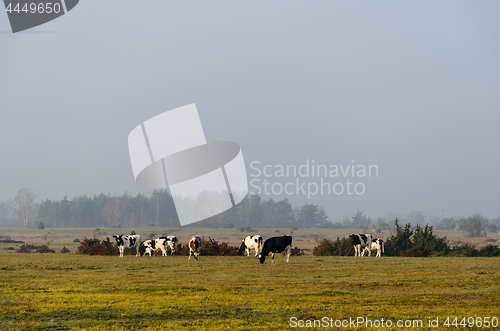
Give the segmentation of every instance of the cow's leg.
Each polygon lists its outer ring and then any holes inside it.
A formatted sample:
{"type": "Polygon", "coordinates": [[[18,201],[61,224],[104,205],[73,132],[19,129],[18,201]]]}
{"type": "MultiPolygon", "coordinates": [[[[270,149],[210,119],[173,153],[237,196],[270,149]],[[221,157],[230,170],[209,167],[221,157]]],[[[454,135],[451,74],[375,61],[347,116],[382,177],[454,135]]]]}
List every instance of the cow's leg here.
{"type": "Polygon", "coordinates": [[[167,253],[165,247],[160,247],[160,248],[162,252],[162,256],[167,256],[167,253]]]}
{"type": "Polygon", "coordinates": [[[356,245],[354,246],[355,252],[355,257],[359,256],[358,255],[358,246],[356,245]]]}
{"type": "Polygon", "coordinates": [[[381,251],[378,247],[377,249],[377,253],[376,257],[380,257],[381,255],[381,251]]]}
{"type": "Polygon", "coordinates": [[[191,248],[190,251],[190,252],[188,260],[190,260],[192,252],[191,248]]]}
{"type": "Polygon", "coordinates": [[[287,259],[286,261],[288,264],[289,260],[291,253],[291,247],[290,244],[287,248],[287,259]]]}
{"type": "Polygon", "coordinates": [[[136,257],[140,257],[139,246],[135,246],[136,250],[136,257]]]}
{"type": "Polygon", "coordinates": [[[275,253],[271,253],[272,255],[272,265],[274,263],[274,259],[275,253]]]}
{"type": "Polygon", "coordinates": [[[247,247],[245,248],[246,256],[249,256],[250,254],[250,249],[247,247]]]}
{"type": "Polygon", "coordinates": [[[371,249],[368,249],[368,255],[370,258],[371,254],[371,249]]]}

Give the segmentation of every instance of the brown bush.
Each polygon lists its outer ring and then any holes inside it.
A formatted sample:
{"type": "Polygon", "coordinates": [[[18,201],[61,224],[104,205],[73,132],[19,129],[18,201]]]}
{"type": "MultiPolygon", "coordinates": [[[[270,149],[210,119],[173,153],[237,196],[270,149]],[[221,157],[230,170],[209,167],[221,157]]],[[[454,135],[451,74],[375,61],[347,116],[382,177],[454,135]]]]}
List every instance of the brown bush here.
{"type": "Polygon", "coordinates": [[[200,254],[203,256],[237,256],[238,254],[239,247],[235,246],[230,246],[227,242],[223,242],[223,243],[219,245],[218,241],[215,240],[209,237],[209,241],[202,241],[202,248],[200,254]]]}
{"type": "Polygon", "coordinates": [[[19,249],[15,252],[20,253],[31,253],[31,249],[32,250],[37,248],[33,245],[28,244],[24,244],[19,247],[19,249]]]}
{"type": "Polygon", "coordinates": [[[298,256],[305,255],[304,251],[301,248],[300,250],[297,246],[291,250],[291,256],[298,256]]]}
{"type": "Polygon", "coordinates": [[[119,253],[118,247],[114,246],[110,241],[109,237],[105,237],[107,238],[101,242],[96,238],[85,238],[80,242],[80,246],[78,248],[78,254],[99,255],[103,256],[108,255],[118,255],[119,253]]]}
{"type": "MultiPolygon", "coordinates": [[[[205,256],[237,256],[239,248],[238,246],[230,246],[227,242],[223,242],[220,244],[215,240],[209,237],[208,241],[203,240],[200,255],[205,256]]],[[[175,255],[188,256],[189,254],[189,248],[188,244],[182,245],[179,243],[176,247],[176,251],[175,255]]]]}
{"type": "Polygon", "coordinates": [[[28,244],[22,244],[17,251],[19,253],[32,253],[34,249],[35,254],[36,253],[52,253],[56,252],[52,249],[51,249],[46,245],[36,246],[28,244]]]}

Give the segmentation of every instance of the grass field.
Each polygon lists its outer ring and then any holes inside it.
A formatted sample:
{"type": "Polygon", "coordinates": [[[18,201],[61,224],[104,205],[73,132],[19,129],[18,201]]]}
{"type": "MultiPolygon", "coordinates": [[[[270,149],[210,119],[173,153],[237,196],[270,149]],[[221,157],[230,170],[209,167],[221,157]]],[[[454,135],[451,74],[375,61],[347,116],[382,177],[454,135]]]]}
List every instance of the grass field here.
{"type": "MultiPolygon", "coordinates": [[[[0,330],[84,330],[274,330],[295,329],[289,319],[294,317],[303,321],[326,318],[336,321],[360,317],[376,320],[391,320],[394,327],[340,327],[344,330],[453,330],[454,326],[447,327],[442,324],[449,317],[474,317],[500,317],[500,258],[372,258],[294,256],[287,265],[283,256],[276,256],[274,266],[268,260],[262,267],[254,257],[202,257],[199,261],[189,260],[184,256],[146,257],[89,256],[73,254],[22,254],[4,250],[14,244],[0,244],[0,330]],[[422,327],[396,327],[397,320],[422,321],[422,327]],[[439,327],[428,327],[428,318],[439,319],[439,327]]],[[[51,247],[60,246],[84,235],[91,236],[91,229],[73,230],[68,234],[55,233],[51,247]]],[[[25,240],[34,234],[26,229],[19,229],[20,233],[9,233],[13,240],[25,240]]],[[[220,241],[232,241],[233,229],[227,229],[228,240],[224,239],[224,231],[215,233],[220,241]]],[[[194,232],[208,236],[209,228],[204,233],[199,229],[182,229],[179,234],[194,232]]],[[[340,329],[334,326],[316,329],[340,329]]],[[[304,235],[304,244],[311,238],[304,235]]],[[[294,238],[294,245],[301,246],[294,238]]],[[[37,238],[38,242],[43,242],[44,238],[37,238]]]]}

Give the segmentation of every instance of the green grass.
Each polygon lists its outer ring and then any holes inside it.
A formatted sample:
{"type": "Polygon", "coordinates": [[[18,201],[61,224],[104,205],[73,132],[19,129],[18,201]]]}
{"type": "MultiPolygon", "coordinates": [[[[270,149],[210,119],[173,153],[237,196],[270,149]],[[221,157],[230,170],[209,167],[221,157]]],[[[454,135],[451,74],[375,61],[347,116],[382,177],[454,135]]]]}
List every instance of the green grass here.
{"type": "MultiPolygon", "coordinates": [[[[185,256],[163,257],[109,257],[55,254],[0,254],[0,330],[73,329],[98,330],[219,330],[290,329],[290,317],[301,319],[319,319],[325,316],[334,319],[365,317],[372,319],[422,319],[425,327],[429,317],[442,319],[448,316],[500,317],[500,258],[390,258],[318,257],[310,256],[292,257],[289,264],[285,264],[283,255],[277,256],[274,266],[268,261],[262,267],[254,257],[201,257],[200,261],[187,260],[185,256]]],[[[433,330],[451,330],[444,326],[433,330]]]]}

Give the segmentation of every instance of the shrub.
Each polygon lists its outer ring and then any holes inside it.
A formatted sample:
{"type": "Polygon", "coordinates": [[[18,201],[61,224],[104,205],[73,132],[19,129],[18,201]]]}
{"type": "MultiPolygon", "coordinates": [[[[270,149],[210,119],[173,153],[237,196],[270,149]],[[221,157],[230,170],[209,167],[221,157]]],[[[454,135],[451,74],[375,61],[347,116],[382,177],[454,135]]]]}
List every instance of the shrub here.
{"type": "Polygon", "coordinates": [[[80,243],[80,240],[77,238],[76,238],[72,241],[75,243],[80,243]]]}
{"type": "Polygon", "coordinates": [[[43,222],[39,222],[37,226],[37,229],[40,230],[44,230],[45,228],[44,224],[43,222]]]}
{"type": "Polygon", "coordinates": [[[449,256],[460,257],[476,257],[481,256],[481,254],[477,249],[475,245],[471,243],[462,243],[464,244],[458,246],[451,250],[449,256]]]}
{"type": "Polygon", "coordinates": [[[345,238],[345,237],[341,239],[337,238],[335,242],[327,239],[321,239],[318,244],[313,250],[313,255],[318,256],[345,256],[354,255],[354,249],[350,238],[345,238]]]}
{"type": "Polygon", "coordinates": [[[110,241],[109,237],[101,242],[96,238],[84,238],[84,240],[80,242],[80,245],[77,250],[78,254],[101,255],[101,256],[108,255],[118,255],[119,252],[118,247],[114,246],[110,241]]]}
{"type": "Polygon", "coordinates": [[[411,238],[413,234],[410,223],[406,224],[404,227],[400,226],[397,218],[395,221],[396,233],[395,235],[391,233],[385,244],[385,251],[386,255],[391,256],[399,256],[401,252],[405,251],[412,247],[412,243],[411,238]]]}
{"type": "MultiPolygon", "coordinates": [[[[202,246],[200,254],[203,256],[238,256],[239,246],[230,246],[227,242],[223,242],[220,244],[215,240],[209,237],[208,241],[202,240],[202,246]]],[[[183,245],[178,243],[176,247],[176,255],[189,256],[189,248],[188,244],[183,245]]]]}
{"type": "Polygon", "coordinates": [[[61,250],[60,252],[63,253],[68,253],[71,251],[64,246],[61,250]]]}
{"type": "Polygon", "coordinates": [[[412,247],[424,247],[429,255],[434,256],[442,256],[446,255],[450,252],[450,248],[447,241],[446,237],[438,237],[433,234],[433,226],[426,224],[425,228],[421,228],[418,224],[413,234],[412,243],[412,247]]]}
{"type": "Polygon", "coordinates": [[[490,245],[483,246],[480,250],[481,255],[487,257],[496,257],[500,256],[500,248],[496,245],[490,245]]]}
{"type": "Polygon", "coordinates": [[[46,245],[36,246],[28,244],[22,244],[16,252],[21,253],[32,253],[34,249],[35,254],[36,253],[52,253],[56,252],[52,249],[51,249],[46,245]]]}
{"type": "Polygon", "coordinates": [[[35,250],[35,253],[53,253],[56,252],[52,249],[51,249],[46,245],[40,245],[42,246],[37,246],[35,250]]]}
{"type": "Polygon", "coordinates": [[[304,251],[301,248],[300,250],[297,246],[294,248],[292,248],[291,252],[291,256],[298,256],[305,255],[304,251]]]}
{"type": "Polygon", "coordinates": [[[230,246],[227,242],[223,242],[223,243],[219,245],[218,241],[215,240],[209,237],[209,241],[203,241],[201,250],[200,254],[204,256],[238,256],[239,246],[230,246]]]}
{"type": "Polygon", "coordinates": [[[176,253],[174,254],[184,256],[189,256],[189,248],[187,244],[183,245],[180,243],[178,243],[176,247],[176,253]]]}
{"type": "Polygon", "coordinates": [[[24,244],[19,247],[19,249],[15,252],[20,253],[31,253],[31,250],[36,248],[35,247],[35,246],[28,244],[24,244]]]}
{"type": "Polygon", "coordinates": [[[416,247],[412,247],[407,250],[400,253],[402,257],[427,257],[429,256],[429,252],[426,247],[422,246],[414,246],[416,247]]]}

